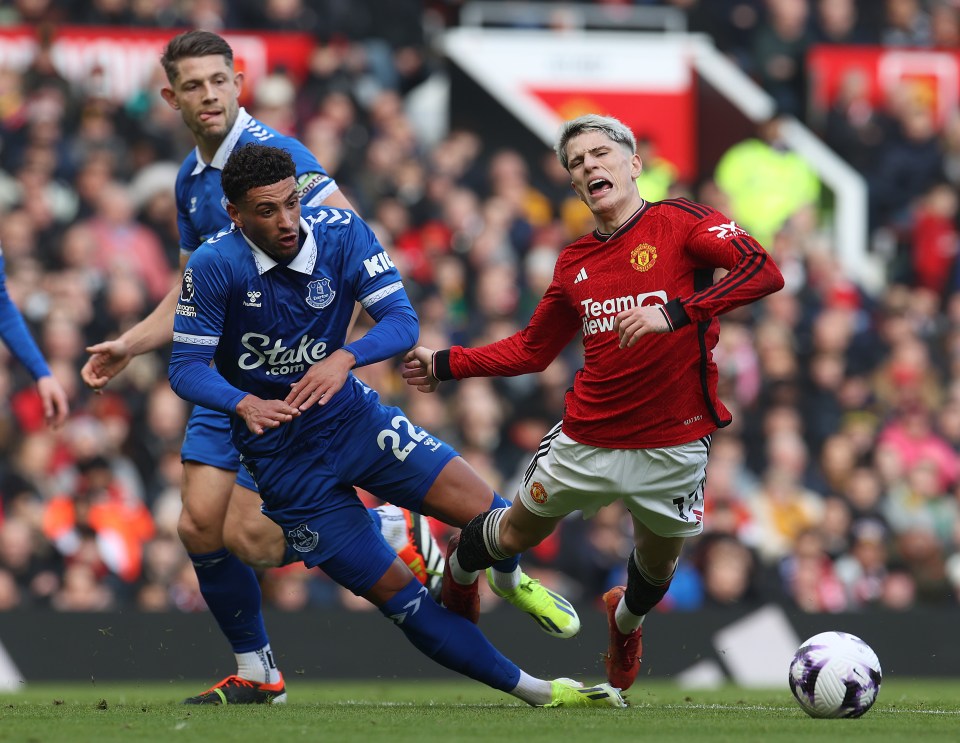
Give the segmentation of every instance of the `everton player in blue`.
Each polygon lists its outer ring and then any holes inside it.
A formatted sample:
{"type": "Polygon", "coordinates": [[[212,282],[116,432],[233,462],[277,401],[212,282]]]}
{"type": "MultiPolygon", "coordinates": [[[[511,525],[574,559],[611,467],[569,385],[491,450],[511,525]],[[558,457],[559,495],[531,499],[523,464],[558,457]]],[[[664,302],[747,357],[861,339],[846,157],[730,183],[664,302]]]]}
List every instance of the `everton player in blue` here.
{"type": "Polygon", "coordinates": [[[4,257],[0,249],[0,336],[11,352],[26,368],[34,380],[41,400],[45,421],[51,428],[57,428],[65,422],[69,411],[67,394],[57,380],[53,377],[44,357],[28,330],[22,315],[7,293],[4,257]]]}
{"type": "MultiPolygon", "coordinates": [[[[261,593],[255,572],[240,559],[261,568],[278,565],[286,560],[283,540],[278,528],[260,513],[260,499],[253,481],[239,466],[238,455],[229,438],[229,421],[224,414],[197,407],[190,417],[182,450],[183,467],[182,510],[177,531],[196,569],[201,593],[236,655],[237,672],[206,691],[185,701],[191,704],[278,703],[286,700],[286,688],[273,658],[261,611],[261,593]]],[[[304,203],[350,207],[337,185],[300,141],[286,137],[258,122],[238,105],[243,75],[233,69],[233,51],[222,37],[206,31],[189,31],[171,39],[161,59],[169,84],[161,93],[168,104],[180,112],[197,145],[183,162],[175,184],[182,270],[189,256],[202,242],[229,223],[220,183],[220,170],[236,145],[253,141],[278,142],[291,151],[297,164],[297,190],[304,203]]],[[[90,347],[91,356],[80,373],[90,387],[98,390],[125,367],[133,356],[156,349],[172,341],[173,316],[180,295],[179,284],[146,319],[116,338],[90,347]]],[[[434,591],[440,577],[430,578],[427,570],[438,572],[443,560],[424,519],[385,506],[371,514],[382,521],[385,534],[434,591]]]]}
{"type": "Polygon", "coordinates": [[[401,409],[382,404],[377,393],[354,377],[351,369],[393,357],[411,347],[418,336],[418,322],[398,272],[370,229],[353,212],[302,206],[297,191],[297,167],[287,151],[254,143],[234,149],[221,174],[232,225],[207,241],[188,261],[174,325],[174,347],[169,369],[172,388],[188,401],[231,415],[231,434],[244,466],[259,485],[265,513],[281,527],[287,542],[310,567],[320,567],[341,585],[376,605],[421,651],[443,665],[536,706],[626,706],[618,691],[607,683],[587,689],[570,679],[542,680],[528,675],[494,649],[473,623],[437,604],[384,540],[354,490],[355,484],[373,493],[389,493],[393,502],[418,512],[448,517],[463,512],[463,500],[489,499],[490,489],[451,447],[408,420],[401,409]],[[362,338],[344,345],[354,302],[360,302],[376,323],[362,338]]]}
{"type": "MultiPolygon", "coordinates": [[[[238,672],[185,702],[193,704],[274,703],[285,700],[285,686],[273,658],[262,617],[260,589],[253,571],[244,563],[264,568],[297,558],[298,552],[286,547],[278,527],[260,514],[260,499],[254,481],[240,466],[237,453],[229,439],[229,422],[224,414],[197,407],[191,416],[182,451],[184,470],[179,534],[197,570],[200,589],[216,621],[231,644],[237,660],[238,672]]],[[[170,85],[161,92],[168,104],[180,112],[198,146],[183,162],[176,185],[181,241],[181,269],[199,244],[229,223],[220,182],[220,170],[235,147],[250,142],[265,142],[286,148],[296,164],[297,192],[304,204],[350,209],[349,203],[310,152],[297,140],[282,136],[251,117],[238,105],[242,74],[233,70],[233,51],[219,35],[204,31],[189,31],[174,38],[165,49],[162,61],[170,85]]],[[[182,295],[178,286],[166,297],[151,315],[116,339],[90,346],[91,357],[80,372],[85,382],[95,389],[101,388],[135,356],[158,348],[171,341],[174,312],[182,295]]],[[[532,616],[543,630],[560,637],[571,637],[579,628],[579,621],[569,604],[527,577],[514,564],[514,569],[493,572],[499,594],[532,616]]],[[[388,507],[370,513],[382,522],[384,535],[434,591],[440,579],[428,576],[443,563],[425,520],[414,514],[406,513],[407,528],[396,529],[388,507]]],[[[492,504],[488,498],[483,504],[467,501],[463,514],[451,523],[458,527],[492,504]]],[[[455,608],[476,620],[477,606],[455,608]]]]}

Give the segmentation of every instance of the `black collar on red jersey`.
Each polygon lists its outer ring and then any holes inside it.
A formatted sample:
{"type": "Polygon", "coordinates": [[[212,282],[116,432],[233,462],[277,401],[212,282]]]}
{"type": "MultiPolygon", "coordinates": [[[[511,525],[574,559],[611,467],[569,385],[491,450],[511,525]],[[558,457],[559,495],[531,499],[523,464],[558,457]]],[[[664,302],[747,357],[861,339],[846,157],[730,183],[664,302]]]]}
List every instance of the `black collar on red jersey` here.
{"type": "Polygon", "coordinates": [[[610,240],[631,228],[643,214],[649,206],[649,202],[643,201],[641,207],[619,227],[613,232],[609,234],[603,233],[596,229],[593,234],[598,241],[605,242],[610,240]]]}

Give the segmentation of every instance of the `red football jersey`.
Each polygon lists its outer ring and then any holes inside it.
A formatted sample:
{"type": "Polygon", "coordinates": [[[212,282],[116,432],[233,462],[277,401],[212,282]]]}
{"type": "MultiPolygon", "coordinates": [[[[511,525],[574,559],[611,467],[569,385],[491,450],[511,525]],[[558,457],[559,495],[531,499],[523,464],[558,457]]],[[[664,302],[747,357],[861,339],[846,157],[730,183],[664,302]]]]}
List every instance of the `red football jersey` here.
{"type": "Polygon", "coordinates": [[[562,430],[582,444],[607,448],[662,448],[696,440],[731,422],[731,415],[717,396],[718,371],[712,355],[720,331],[717,316],[782,288],[783,276],[765,250],[741,228],[715,209],[680,198],[644,205],[637,214],[611,236],[592,233],[567,246],[559,256],[550,285],[525,329],[499,342],[472,349],[455,346],[449,350],[449,371],[455,379],[477,376],[508,376],[541,371],[559,354],[577,332],[582,333],[584,363],[566,396],[562,430]],[[617,313],[635,306],[662,304],[675,329],[669,333],[644,335],[633,347],[621,349],[613,324],[617,313]],[[715,283],[715,268],[727,269],[728,273],[715,283]]]}

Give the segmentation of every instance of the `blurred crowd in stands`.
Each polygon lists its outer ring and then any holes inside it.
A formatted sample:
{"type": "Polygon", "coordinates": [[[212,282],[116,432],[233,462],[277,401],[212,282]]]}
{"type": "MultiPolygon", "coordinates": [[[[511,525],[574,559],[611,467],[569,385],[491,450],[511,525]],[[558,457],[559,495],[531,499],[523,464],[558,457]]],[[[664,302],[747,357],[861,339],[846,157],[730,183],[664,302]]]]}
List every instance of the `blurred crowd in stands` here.
{"type": "MultiPolygon", "coordinates": [[[[817,42],[960,50],[960,2],[908,0],[675,0],[659,3],[685,10],[692,31],[705,31],[776,99],[779,112],[805,119],[826,142],[864,174],[870,187],[871,234],[888,241],[888,287],[874,296],[841,271],[820,211],[830,201],[810,167],[780,146],[775,118],[693,183],[679,182],[651,152],[639,188],[648,199],[680,195],[714,205],[760,237],[786,274],[787,288],[757,305],[725,317],[717,355],[723,398],[734,413],[734,425],[715,434],[708,472],[704,535],[690,543],[663,609],[673,611],[776,600],[809,612],[956,606],[960,597],[960,285],[957,274],[960,112],[939,124],[909,90],[875,108],[852,83],[825,117],[813,122],[806,111],[804,54],[817,42]],[[771,174],[766,182],[742,177],[744,167],[771,174]],[[757,165],[778,158],[781,169],[757,165]]],[[[161,72],[138,94],[121,103],[104,96],[94,73],[83,87],[70,84],[54,66],[47,43],[27,68],[0,68],[0,239],[7,265],[9,288],[71,400],[72,416],[62,431],[47,431],[30,378],[0,350],[0,611],[36,606],[68,611],[205,609],[177,533],[181,444],[188,408],[167,385],[165,354],[140,356],[100,395],[78,382],[86,345],[117,334],[147,314],[177,278],[178,244],[172,181],[191,144],[178,115],[160,100],[161,72]]],[[[550,151],[488,150],[483,131],[457,129],[425,145],[404,97],[440,66],[428,31],[456,24],[463,2],[451,1],[282,0],[18,0],[0,3],[0,24],[34,26],[55,36],[56,23],[309,31],[317,36],[307,78],[295,85],[281,71],[260,79],[247,106],[255,118],[302,137],[387,246],[421,315],[423,345],[480,344],[520,329],[550,280],[559,249],[593,225],[550,151]]],[[[446,384],[436,396],[408,391],[395,361],[363,369],[359,375],[426,428],[449,441],[508,499],[539,440],[560,417],[563,397],[581,358],[576,343],[541,375],[446,384]]],[[[587,602],[623,580],[631,525],[617,506],[588,521],[572,517],[526,559],[526,568],[576,601],[587,602]]],[[[266,605],[288,610],[338,603],[357,605],[317,572],[293,566],[263,573],[266,605]]]]}

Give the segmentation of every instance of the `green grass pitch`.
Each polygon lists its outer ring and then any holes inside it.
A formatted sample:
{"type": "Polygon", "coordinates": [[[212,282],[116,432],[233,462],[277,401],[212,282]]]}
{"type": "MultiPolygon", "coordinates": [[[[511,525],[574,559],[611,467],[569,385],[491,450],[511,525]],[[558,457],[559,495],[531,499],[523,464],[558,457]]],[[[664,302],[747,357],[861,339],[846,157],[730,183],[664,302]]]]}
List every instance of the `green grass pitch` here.
{"type": "Polygon", "coordinates": [[[713,690],[684,690],[668,682],[640,680],[628,693],[629,709],[534,709],[474,682],[371,681],[346,683],[294,681],[288,684],[289,704],[273,707],[185,707],[178,701],[201,690],[204,683],[29,684],[17,693],[0,693],[0,743],[110,743],[114,741],[208,743],[323,741],[338,743],[385,741],[392,743],[512,743],[599,743],[627,741],[738,743],[745,741],[815,741],[819,743],[862,741],[960,741],[960,680],[885,680],[876,705],[858,720],[815,720],[807,717],[793,700],[785,681],[783,689],[751,690],[729,687],[713,690]]]}

